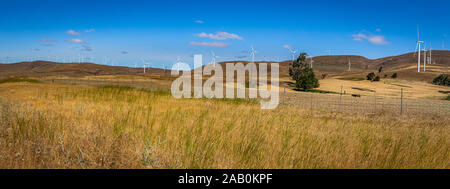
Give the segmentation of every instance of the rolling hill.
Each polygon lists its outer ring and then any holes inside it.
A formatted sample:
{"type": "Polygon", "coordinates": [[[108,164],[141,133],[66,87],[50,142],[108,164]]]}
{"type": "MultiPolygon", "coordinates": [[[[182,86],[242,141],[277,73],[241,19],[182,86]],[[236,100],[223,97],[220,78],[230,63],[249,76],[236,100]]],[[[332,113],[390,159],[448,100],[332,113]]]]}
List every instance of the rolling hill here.
{"type": "MultiPolygon", "coordinates": [[[[362,56],[348,55],[343,55],[321,56],[313,57],[313,67],[317,75],[326,73],[329,76],[358,77],[363,77],[370,72],[378,72],[379,67],[383,67],[383,71],[382,76],[391,74],[397,72],[400,78],[410,80],[428,81],[437,75],[443,73],[449,73],[450,69],[450,51],[435,50],[432,55],[433,57],[433,64],[427,66],[427,72],[417,73],[417,57],[414,53],[410,53],[394,56],[376,59],[368,59],[362,56]],[[348,71],[348,62],[351,61],[351,71],[348,71]]],[[[143,75],[143,68],[134,68],[119,66],[112,66],[89,63],[60,63],[44,61],[36,61],[32,62],[23,62],[8,64],[0,64],[0,78],[12,76],[79,76],[102,75],[143,75]]],[[[290,61],[282,61],[280,64],[280,77],[288,77],[288,69],[290,61]]],[[[147,73],[159,75],[168,74],[167,70],[155,68],[150,68],[147,73]]],[[[218,63],[220,64],[242,62],[246,65],[247,61],[229,61],[218,63]]],[[[263,62],[256,62],[257,64],[263,62]]]]}

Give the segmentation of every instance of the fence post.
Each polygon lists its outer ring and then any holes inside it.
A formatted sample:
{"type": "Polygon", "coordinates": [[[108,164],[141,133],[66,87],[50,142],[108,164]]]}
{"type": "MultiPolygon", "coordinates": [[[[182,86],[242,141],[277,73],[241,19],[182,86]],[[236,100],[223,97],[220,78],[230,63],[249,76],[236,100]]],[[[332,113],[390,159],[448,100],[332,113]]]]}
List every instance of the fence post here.
{"type": "Polygon", "coordinates": [[[376,104],[377,106],[376,101],[376,92],[374,89],[374,113],[376,113],[376,104]]]}
{"type": "Polygon", "coordinates": [[[339,102],[338,111],[341,112],[342,96],[343,85],[341,85],[340,96],[339,102]]]}
{"type": "Polygon", "coordinates": [[[401,88],[401,100],[400,113],[402,116],[403,108],[403,88],[401,88]]]}
{"type": "Polygon", "coordinates": [[[286,86],[284,84],[283,93],[283,104],[285,104],[285,94],[286,90],[285,92],[286,86]]]}
{"type": "Polygon", "coordinates": [[[310,106],[311,112],[313,109],[312,108],[313,102],[312,104],[313,100],[313,92],[311,92],[311,97],[310,101],[311,99],[310,106]]]}

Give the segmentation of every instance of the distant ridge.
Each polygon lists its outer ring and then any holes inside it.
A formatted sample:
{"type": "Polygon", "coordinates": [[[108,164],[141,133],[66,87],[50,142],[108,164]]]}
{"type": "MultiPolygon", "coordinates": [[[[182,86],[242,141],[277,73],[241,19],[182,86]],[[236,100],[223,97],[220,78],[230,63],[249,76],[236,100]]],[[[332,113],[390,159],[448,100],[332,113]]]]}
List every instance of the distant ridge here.
{"type": "MultiPolygon", "coordinates": [[[[61,63],[45,61],[35,61],[31,62],[23,62],[7,64],[0,64],[0,78],[12,76],[57,76],[61,75],[66,76],[110,75],[143,75],[143,68],[133,68],[121,66],[112,66],[89,63],[61,63]]],[[[409,70],[414,76],[413,70],[416,70],[417,58],[412,52],[406,54],[376,59],[368,59],[362,56],[350,55],[339,55],[321,56],[313,57],[314,62],[313,67],[316,72],[335,74],[339,74],[347,71],[348,67],[348,61],[351,60],[351,70],[353,73],[358,72],[364,73],[370,71],[375,71],[382,67],[386,71],[396,70],[401,71],[409,70]]],[[[446,73],[450,71],[450,51],[434,50],[432,53],[432,60],[437,64],[445,70],[438,70],[446,73]]],[[[288,76],[288,69],[290,61],[282,61],[280,64],[280,76],[288,76]]],[[[152,68],[146,73],[157,74],[169,73],[163,69],[155,68],[152,68]]],[[[233,62],[238,62],[249,63],[246,61],[229,61],[217,63],[222,64],[233,62]]],[[[255,63],[261,63],[259,60],[255,63]]]]}

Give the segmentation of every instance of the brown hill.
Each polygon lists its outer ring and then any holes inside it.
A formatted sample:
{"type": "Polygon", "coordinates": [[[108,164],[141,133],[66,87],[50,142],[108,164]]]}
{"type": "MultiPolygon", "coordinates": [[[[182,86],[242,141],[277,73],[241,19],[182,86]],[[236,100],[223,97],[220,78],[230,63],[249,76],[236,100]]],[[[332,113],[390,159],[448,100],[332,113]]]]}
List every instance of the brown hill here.
{"type": "MultiPolygon", "coordinates": [[[[383,72],[381,76],[388,75],[397,72],[400,78],[405,79],[429,81],[432,78],[441,73],[449,73],[450,63],[450,51],[436,50],[432,52],[433,64],[427,66],[428,70],[424,73],[417,73],[417,56],[413,53],[409,53],[401,55],[375,59],[370,59],[360,56],[351,55],[321,56],[313,57],[313,67],[317,75],[325,73],[329,76],[348,76],[363,77],[370,72],[377,72],[379,67],[383,67],[383,72]],[[351,71],[348,71],[348,62],[351,61],[351,71]]],[[[143,68],[132,68],[120,66],[112,66],[89,63],[61,63],[42,61],[36,61],[32,62],[24,62],[9,64],[0,64],[0,78],[11,76],[59,76],[57,75],[72,76],[101,75],[143,75],[143,68]]],[[[284,77],[288,76],[288,70],[290,61],[280,62],[280,76],[284,77]]],[[[167,70],[155,68],[152,68],[146,72],[148,73],[159,75],[167,73],[167,70]]],[[[230,61],[218,63],[220,64],[241,62],[245,64],[249,62],[243,61],[230,61]]],[[[255,62],[258,64],[264,62],[255,62]]]]}
{"type": "MultiPolygon", "coordinates": [[[[59,76],[57,75],[66,76],[75,76],[98,75],[143,75],[143,68],[132,68],[120,66],[114,66],[102,65],[90,63],[60,63],[44,61],[35,61],[33,62],[24,62],[9,64],[0,64],[0,78],[4,77],[13,76],[59,76]]],[[[156,68],[147,68],[146,71],[147,73],[158,74],[163,74],[165,70],[156,68]]]]}

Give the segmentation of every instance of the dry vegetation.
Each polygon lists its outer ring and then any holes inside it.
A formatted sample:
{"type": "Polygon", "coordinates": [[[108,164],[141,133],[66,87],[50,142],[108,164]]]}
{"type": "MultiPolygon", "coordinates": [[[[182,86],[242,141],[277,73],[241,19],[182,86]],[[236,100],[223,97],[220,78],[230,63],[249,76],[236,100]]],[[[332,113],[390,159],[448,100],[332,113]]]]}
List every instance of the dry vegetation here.
{"type": "Polygon", "coordinates": [[[450,138],[450,117],[393,116],[380,114],[366,115],[354,115],[314,111],[288,106],[281,106],[274,110],[261,110],[259,104],[253,101],[239,100],[173,99],[168,92],[140,90],[126,87],[103,87],[59,84],[53,83],[8,82],[0,85],[0,168],[446,168],[450,168],[450,138]]]}

